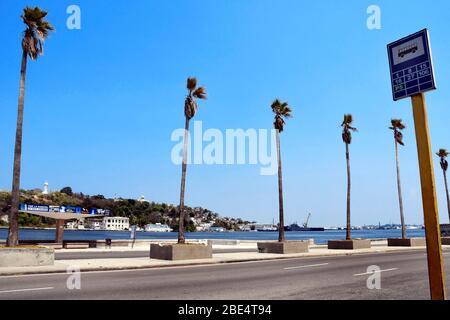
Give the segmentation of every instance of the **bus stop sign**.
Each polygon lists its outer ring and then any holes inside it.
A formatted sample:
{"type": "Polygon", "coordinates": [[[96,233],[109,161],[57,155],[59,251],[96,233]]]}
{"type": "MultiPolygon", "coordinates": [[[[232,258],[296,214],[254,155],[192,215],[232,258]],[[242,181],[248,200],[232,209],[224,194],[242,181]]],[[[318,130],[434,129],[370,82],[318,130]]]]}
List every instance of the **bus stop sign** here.
{"type": "Polygon", "coordinates": [[[395,101],[424,92],[436,89],[433,68],[431,49],[430,47],[428,29],[423,30],[387,45],[388,51],[393,97],[395,101]]]}

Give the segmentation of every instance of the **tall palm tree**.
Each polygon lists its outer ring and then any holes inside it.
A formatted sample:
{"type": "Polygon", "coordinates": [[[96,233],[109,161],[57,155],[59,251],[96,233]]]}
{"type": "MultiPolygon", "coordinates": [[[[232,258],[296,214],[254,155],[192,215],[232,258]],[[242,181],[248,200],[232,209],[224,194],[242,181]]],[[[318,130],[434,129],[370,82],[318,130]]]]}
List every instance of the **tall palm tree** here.
{"type": "Polygon", "coordinates": [[[346,114],[343,121],[341,125],[343,129],[342,136],[343,142],[345,143],[346,147],[347,174],[347,216],[346,239],[351,241],[351,207],[350,209],[351,201],[351,180],[350,167],[349,146],[352,141],[352,131],[354,132],[358,130],[352,126],[353,122],[353,118],[351,114],[346,114]]]}
{"type": "Polygon", "coordinates": [[[277,99],[272,103],[271,108],[275,115],[274,127],[276,130],[276,143],[277,147],[278,169],[278,181],[279,203],[279,242],[285,242],[284,221],[284,213],[283,198],[282,175],[282,165],[280,147],[280,133],[284,131],[285,119],[292,118],[292,110],[289,106],[287,102],[282,102],[277,99]]]}
{"type": "Polygon", "coordinates": [[[185,100],[184,112],[185,114],[185,127],[184,146],[182,168],[182,172],[180,194],[179,221],[178,244],[185,244],[184,226],[185,218],[184,205],[185,189],[186,175],[187,165],[188,149],[189,127],[190,120],[194,117],[198,109],[196,99],[207,99],[207,96],[205,87],[197,87],[197,79],[193,77],[187,79],[187,86],[188,94],[185,100]]]}
{"type": "Polygon", "coordinates": [[[398,145],[404,146],[402,130],[406,128],[401,119],[391,119],[391,126],[389,129],[393,130],[395,143],[396,160],[397,178],[398,195],[399,199],[400,214],[402,229],[402,238],[405,239],[406,237],[406,229],[404,215],[403,204],[401,184],[400,175],[400,165],[399,160],[398,145]]]}
{"type": "Polygon", "coordinates": [[[446,175],[448,167],[448,162],[446,159],[449,154],[450,156],[450,152],[449,152],[445,149],[440,149],[437,153],[437,154],[440,158],[440,164],[443,171],[444,177],[445,186],[446,192],[447,201],[447,205],[449,217],[450,220],[450,200],[448,184],[447,179],[447,175],[446,175]]]}
{"type": "Polygon", "coordinates": [[[39,56],[43,54],[43,45],[50,32],[54,30],[51,24],[45,20],[47,12],[42,10],[38,7],[32,8],[26,7],[23,11],[22,19],[26,26],[22,40],[22,56],[20,82],[18,105],[18,111],[15,146],[12,191],[12,199],[9,220],[9,230],[7,242],[8,246],[18,246],[18,211],[20,199],[20,179],[22,144],[22,133],[26,76],[27,58],[28,57],[35,61],[39,56]]]}

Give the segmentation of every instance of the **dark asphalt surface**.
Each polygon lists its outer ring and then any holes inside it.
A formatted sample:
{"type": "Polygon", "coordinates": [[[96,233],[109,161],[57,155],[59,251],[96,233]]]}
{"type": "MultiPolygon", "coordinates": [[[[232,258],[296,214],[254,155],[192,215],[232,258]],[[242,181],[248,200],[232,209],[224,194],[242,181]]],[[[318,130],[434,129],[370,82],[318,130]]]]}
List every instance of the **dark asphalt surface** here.
{"type": "MultiPolygon", "coordinates": [[[[58,274],[0,277],[0,299],[163,299],[339,299],[429,299],[429,290],[425,250],[412,252],[371,254],[334,257],[309,258],[200,266],[84,273],[80,275],[81,290],[69,290],[67,286],[68,274],[58,274]],[[366,284],[370,274],[365,274],[371,264],[381,267],[381,290],[369,290],[366,284]]],[[[450,277],[450,250],[443,253],[446,263],[446,278],[450,277]]]]}
{"type": "MultiPolygon", "coordinates": [[[[90,251],[82,252],[55,252],[55,260],[67,260],[90,259],[98,259],[121,258],[128,258],[149,257],[149,249],[147,250],[131,251],[127,251],[121,252],[115,251],[107,252],[109,251],[95,252],[88,252],[90,251]]],[[[225,253],[248,252],[257,252],[257,249],[213,249],[213,253],[225,253]]]]}

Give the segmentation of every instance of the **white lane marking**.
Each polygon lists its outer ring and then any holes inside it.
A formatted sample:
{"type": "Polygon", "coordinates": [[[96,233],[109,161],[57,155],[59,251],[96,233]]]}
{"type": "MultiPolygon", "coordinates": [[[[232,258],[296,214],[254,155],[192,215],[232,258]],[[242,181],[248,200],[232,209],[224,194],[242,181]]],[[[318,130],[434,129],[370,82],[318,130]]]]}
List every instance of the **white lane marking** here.
{"type": "MultiPolygon", "coordinates": [[[[379,273],[393,271],[400,270],[397,268],[390,268],[392,269],[388,269],[377,271],[375,273],[379,273]]],[[[352,275],[356,277],[359,276],[370,275],[374,274],[374,272],[365,272],[367,273],[356,274],[352,275]]]]}
{"type": "Polygon", "coordinates": [[[318,264],[308,265],[292,267],[284,268],[284,270],[292,270],[305,268],[312,267],[317,267],[329,265],[329,263],[325,263],[321,264],[318,264]]]}
{"type": "Polygon", "coordinates": [[[5,293],[25,292],[31,291],[35,291],[50,290],[54,289],[54,287],[44,287],[42,288],[36,288],[18,289],[10,290],[0,291],[0,294],[5,293]]]}
{"type": "MultiPolygon", "coordinates": [[[[244,265],[245,264],[268,263],[278,263],[284,261],[312,260],[311,259],[317,260],[321,260],[329,258],[341,258],[345,256],[336,256],[324,257],[304,257],[282,258],[270,259],[264,260],[242,261],[219,263],[198,264],[192,265],[172,265],[150,266],[127,269],[99,270],[95,271],[91,271],[81,270],[82,274],[116,273],[131,272],[158,271],[165,269],[185,269],[192,268],[211,267],[232,266],[238,264],[244,265]]],[[[50,276],[65,276],[67,272],[63,271],[58,272],[44,273],[29,274],[13,275],[0,275],[0,280],[4,279],[15,278],[33,277],[50,276]]]]}

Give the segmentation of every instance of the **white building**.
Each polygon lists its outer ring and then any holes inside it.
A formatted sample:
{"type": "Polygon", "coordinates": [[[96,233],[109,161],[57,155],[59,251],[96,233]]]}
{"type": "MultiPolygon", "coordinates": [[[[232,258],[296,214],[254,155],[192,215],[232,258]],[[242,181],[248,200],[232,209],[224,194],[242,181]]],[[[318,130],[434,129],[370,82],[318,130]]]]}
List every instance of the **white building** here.
{"type": "Polygon", "coordinates": [[[103,220],[102,226],[104,230],[129,230],[130,225],[129,224],[129,218],[125,217],[104,217],[103,220]]]}
{"type": "Polygon", "coordinates": [[[169,225],[158,223],[154,224],[149,224],[145,226],[145,231],[148,232],[170,232],[174,230],[168,226],[169,225]]]}
{"type": "Polygon", "coordinates": [[[74,221],[68,221],[70,222],[66,222],[65,228],[68,229],[77,229],[77,223],[74,221]]]}
{"type": "Polygon", "coordinates": [[[138,202],[145,203],[143,202],[149,203],[149,201],[145,199],[145,196],[143,195],[138,199],[137,200],[138,202]]]}
{"type": "Polygon", "coordinates": [[[77,221],[71,221],[67,222],[65,227],[66,229],[77,230],[83,230],[85,229],[84,222],[80,220],[75,220],[77,221]]]}
{"type": "Polygon", "coordinates": [[[213,223],[200,223],[200,224],[196,226],[196,231],[198,232],[207,231],[211,226],[212,228],[213,223]]]}

